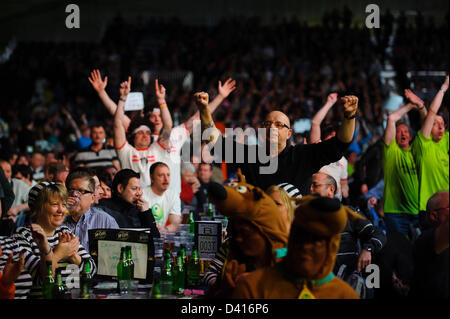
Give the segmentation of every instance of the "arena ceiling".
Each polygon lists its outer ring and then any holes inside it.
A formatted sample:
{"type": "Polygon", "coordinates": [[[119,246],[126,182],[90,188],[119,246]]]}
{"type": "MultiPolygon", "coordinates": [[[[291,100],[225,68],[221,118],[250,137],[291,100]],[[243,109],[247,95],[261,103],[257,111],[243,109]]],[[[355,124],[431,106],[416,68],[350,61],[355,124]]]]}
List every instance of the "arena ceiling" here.
{"type": "Polygon", "coordinates": [[[213,0],[167,0],[163,1],[147,0],[73,0],[69,1],[53,0],[2,0],[0,14],[0,43],[4,43],[14,36],[21,41],[43,40],[48,41],[95,41],[99,36],[107,21],[120,12],[125,19],[129,21],[137,20],[139,16],[144,19],[149,17],[176,16],[186,23],[205,24],[213,24],[222,17],[238,15],[251,16],[261,16],[264,22],[270,22],[275,14],[278,18],[296,15],[300,20],[314,22],[319,21],[324,11],[348,5],[352,9],[355,18],[364,21],[366,4],[377,3],[382,12],[387,9],[408,11],[412,15],[419,10],[425,15],[434,15],[437,21],[441,21],[448,12],[448,0],[389,0],[379,1],[335,0],[213,0]],[[66,14],[65,7],[71,3],[77,4],[80,8],[81,16],[81,28],[77,30],[66,30],[65,25],[66,14]]]}

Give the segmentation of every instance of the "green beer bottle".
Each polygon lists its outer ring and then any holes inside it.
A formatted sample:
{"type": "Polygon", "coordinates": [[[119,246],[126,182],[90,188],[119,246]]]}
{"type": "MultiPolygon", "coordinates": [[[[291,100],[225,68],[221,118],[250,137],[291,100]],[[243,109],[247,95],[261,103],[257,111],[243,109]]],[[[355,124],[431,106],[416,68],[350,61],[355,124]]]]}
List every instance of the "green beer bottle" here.
{"type": "Polygon", "coordinates": [[[214,217],[214,211],[212,205],[212,203],[208,203],[208,216],[213,219],[214,217]]]}
{"type": "Polygon", "coordinates": [[[163,268],[161,272],[160,285],[160,290],[162,295],[171,295],[172,293],[173,281],[173,275],[172,270],[171,259],[169,258],[165,258],[163,268]]]}
{"type": "Polygon", "coordinates": [[[189,229],[189,233],[194,234],[195,232],[195,224],[194,215],[194,211],[191,210],[189,213],[189,225],[190,225],[189,229]]]}
{"type": "Polygon", "coordinates": [[[161,293],[160,280],[159,275],[157,276],[155,276],[153,281],[151,293],[151,299],[162,299],[161,293]]]}
{"type": "Polygon", "coordinates": [[[90,263],[86,261],[84,265],[83,271],[81,271],[80,276],[80,297],[83,299],[89,299],[92,287],[92,276],[90,272],[90,263]]]}
{"type": "Polygon", "coordinates": [[[131,246],[127,246],[127,259],[130,271],[130,280],[133,279],[134,279],[134,262],[132,258],[131,246]]]}
{"type": "Polygon", "coordinates": [[[195,246],[192,251],[191,257],[188,263],[187,268],[187,288],[192,289],[193,289],[197,288],[200,279],[201,265],[198,256],[197,248],[195,246]]]}
{"type": "Polygon", "coordinates": [[[52,269],[52,262],[50,261],[46,261],[47,273],[43,281],[42,288],[42,293],[43,299],[52,299],[52,291],[55,283],[54,281],[52,269]]]}
{"type": "Polygon", "coordinates": [[[180,251],[177,256],[177,260],[175,269],[174,270],[174,275],[173,290],[174,294],[179,295],[184,295],[185,279],[185,270],[182,258],[181,251],[180,251]]]}
{"type": "Polygon", "coordinates": [[[61,269],[59,267],[56,271],[56,281],[53,287],[52,292],[52,298],[55,299],[69,299],[68,296],[68,292],[67,287],[63,284],[62,279],[61,269]]]}
{"type": "Polygon", "coordinates": [[[182,258],[183,266],[186,267],[187,256],[186,255],[186,249],[184,244],[181,244],[180,247],[180,253],[182,258]]]}

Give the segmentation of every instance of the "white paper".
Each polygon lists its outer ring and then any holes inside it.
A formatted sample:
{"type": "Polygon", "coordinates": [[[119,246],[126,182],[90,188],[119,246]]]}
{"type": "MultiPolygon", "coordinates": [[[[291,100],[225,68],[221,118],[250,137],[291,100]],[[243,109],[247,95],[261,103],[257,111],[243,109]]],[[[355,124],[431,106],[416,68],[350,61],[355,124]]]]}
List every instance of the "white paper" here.
{"type": "Polygon", "coordinates": [[[129,111],[142,110],[144,107],[144,100],[142,92],[130,92],[127,97],[124,108],[124,111],[129,111]]]}

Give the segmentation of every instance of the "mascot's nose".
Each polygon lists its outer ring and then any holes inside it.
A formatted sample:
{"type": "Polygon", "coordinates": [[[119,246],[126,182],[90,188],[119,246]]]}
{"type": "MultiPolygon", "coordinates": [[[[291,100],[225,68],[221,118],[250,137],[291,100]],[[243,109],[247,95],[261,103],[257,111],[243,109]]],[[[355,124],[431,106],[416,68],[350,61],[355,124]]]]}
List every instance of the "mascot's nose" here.
{"type": "Polygon", "coordinates": [[[226,200],[227,198],[227,192],[225,188],[225,187],[220,184],[214,182],[210,182],[209,185],[208,190],[208,194],[212,199],[217,200],[226,200]]]}

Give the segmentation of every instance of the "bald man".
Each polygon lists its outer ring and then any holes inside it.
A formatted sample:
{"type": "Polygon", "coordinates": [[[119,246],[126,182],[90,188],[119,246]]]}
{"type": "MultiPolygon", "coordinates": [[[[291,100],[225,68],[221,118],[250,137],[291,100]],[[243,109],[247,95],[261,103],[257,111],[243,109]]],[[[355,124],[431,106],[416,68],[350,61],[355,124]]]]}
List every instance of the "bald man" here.
{"type": "MultiPolygon", "coordinates": [[[[345,96],[338,101],[343,105],[345,117],[336,136],[330,139],[316,144],[291,146],[286,143],[293,133],[288,116],[281,111],[273,111],[269,113],[261,124],[261,128],[265,129],[266,134],[265,141],[260,140],[258,145],[245,145],[235,142],[232,135],[222,138],[222,157],[231,167],[231,171],[241,168],[242,172],[250,184],[266,189],[270,186],[286,182],[295,186],[304,194],[308,192],[307,184],[312,174],[318,171],[323,166],[339,160],[347,149],[352,139],[355,126],[355,115],[358,105],[358,98],[354,96],[345,96]]],[[[197,103],[203,123],[202,130],[214,127],[214,123],[207,107],[207,99],[197,99],[197,103]]]]}
{"type": "Polygon", "coordinates": [[[439,299],[448,299],[449,295],[449,222],[449,191],[438,191],[427,200],[426,213],[426,218],[429,222],[430,228],[424,231],[420,237],[415,241],[413,250],[414,262],[414,275],[411,296],[416,298],[439,299]]]}

